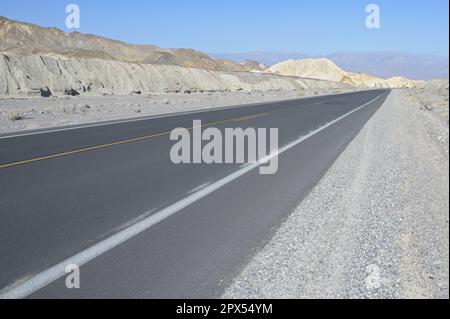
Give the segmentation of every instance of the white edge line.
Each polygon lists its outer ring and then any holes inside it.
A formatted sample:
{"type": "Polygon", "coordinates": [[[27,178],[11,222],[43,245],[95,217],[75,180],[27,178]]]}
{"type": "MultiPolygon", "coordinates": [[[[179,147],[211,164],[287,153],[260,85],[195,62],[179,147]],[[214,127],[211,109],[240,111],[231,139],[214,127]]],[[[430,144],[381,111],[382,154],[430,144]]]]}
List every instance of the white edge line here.
{"type": "Polygon", "coordinates": [[[124,229],[102,241],[50,268],[33,276],[27,280],[12,285],[0,291],[0,299],[18,299],[26,297],[55,281],[61,278],[66,274],[65,270],[68,265],[74,265],[81,266],[87,263],[109,251],[173,215],[178,212],[237,179],[269,161],[273,158],[280,155],[352,114],[374,102],[386,93],[383,93],[374,99],[302,137],[286,145],[277,151],[261,159],[257,162],[246,165],[235,172],[186,197],[179,201],[144,219],[124,229]]]}
{"type": "MultiPolygon", "coordinates": [[[[336,96],[348,94],[374,91],[372,90],[367,90],[363,91],[354,91],[318,96],[312,96],[296,99],[279,100],[257,103],[251,103],[242,105],[218,107],[219,108],[208,108],[189,111],[169,113],[164,113],[152,115],[140,118],[122,119],[113,120],[105,122],[98,122],[75,125],[75,126],[56,128],[51,128],[40,130],[35,132],[11,133],[12,135],[0,136],[0,140],[5,139],[44,134],[82,129],[95,127],[99,127],[120,124],[144,121],[156,119],[201,113],[206,112],[214,112],[224,110],[228,110],[243,107],[261,106],[279,102],[286,102],[311,98],[330,96],[336,96]]],[[[303,106],[310,106],[308,104],[303,106]]]]}

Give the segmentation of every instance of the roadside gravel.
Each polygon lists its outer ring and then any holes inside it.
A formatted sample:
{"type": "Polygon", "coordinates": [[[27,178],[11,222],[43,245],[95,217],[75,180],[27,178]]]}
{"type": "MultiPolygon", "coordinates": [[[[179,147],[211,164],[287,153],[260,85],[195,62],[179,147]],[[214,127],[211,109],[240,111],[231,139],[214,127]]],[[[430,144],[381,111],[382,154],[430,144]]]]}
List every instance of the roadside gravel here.
{"type": "Polygon", "coordinates": [[[0,98],[0,133],[14,132],[26,130],[90,123],[101,121],[114,120],[179,112],[213,108],[236,105],[240,105],[300,98],[309,96],[330,94],[356,90],[329,90],[319,88],[315,90],[283,91],[274,90],[264,91],[239,91],[176,93],[158,93],[137,95],[115,96],[92,96],[86,95],[75,97],[28,98],[16,99],[0,98]]]}
{"type": "Polygon", "coordinates": [[[434,121],[426,112],[411,104],[411,100],[406,97],[407,91],[393,91],[385,103],[338,159],[312,192],[297,208],[281,227],[267,246],[254,257],[223,295],[224,298],[449,298],[449,196],[448,125],[438,120],[434,121]]]}

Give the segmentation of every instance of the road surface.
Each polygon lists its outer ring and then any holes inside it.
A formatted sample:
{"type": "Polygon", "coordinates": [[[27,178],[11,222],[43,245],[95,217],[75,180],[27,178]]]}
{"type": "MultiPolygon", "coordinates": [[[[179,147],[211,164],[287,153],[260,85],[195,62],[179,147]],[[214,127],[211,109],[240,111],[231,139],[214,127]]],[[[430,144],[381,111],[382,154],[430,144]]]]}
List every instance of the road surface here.
{"type": "Polygon", "coordinates": [[[227,286],[252,257],[269,240],[274,231],[317,183],[330,166],[387,98],[388,90],[367,91],[185,113],[128,121],[121,121],[0,136],[0,298],[218,298],[227,286]],[[173,164],[169,156],[172,145],[168,134],[177,127],[191,128],[194,120],[201,120],[203,125],[221,129],[237,127],[279,128],[279,171],[273,175],[260,175],[256,165],[227,164],[215,165],[173,164]],[[80,266],[81,289],[66,289],[65,266],[75,263],[80,266]]]}

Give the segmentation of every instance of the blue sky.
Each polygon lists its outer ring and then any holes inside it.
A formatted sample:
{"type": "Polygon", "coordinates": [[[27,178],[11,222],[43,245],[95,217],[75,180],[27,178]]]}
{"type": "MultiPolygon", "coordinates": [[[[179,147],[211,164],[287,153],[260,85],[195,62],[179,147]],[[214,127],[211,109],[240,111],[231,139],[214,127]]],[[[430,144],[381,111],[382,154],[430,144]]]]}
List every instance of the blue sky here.
{"type": "Polygon", "coordinates": [[[447,0],[312,0],[308,1],[296,0],[196,0],[149,0],[74,0],[70,1],[54,0],[2,0],[0,7],[0,15],[13,19],[30,22],[45,26],[54,26],[65,30],[65,6],[70,3],[79,4],[81,11],[81,27],[80,32],[100,35],[133,43],[147,43],[169,48],[181,47],[192,48],[212,53],[242,52],[251,51],[300,52],[310,54],[326,54],[345,51],[350,52],[395,51],[417,54],[433,54],[448,56],[449,44],[449,5],[447,0]],[[365,6],[370,3],[377,3],[381,9],[381,29],[371,31],[365,27],[365,6]]]}

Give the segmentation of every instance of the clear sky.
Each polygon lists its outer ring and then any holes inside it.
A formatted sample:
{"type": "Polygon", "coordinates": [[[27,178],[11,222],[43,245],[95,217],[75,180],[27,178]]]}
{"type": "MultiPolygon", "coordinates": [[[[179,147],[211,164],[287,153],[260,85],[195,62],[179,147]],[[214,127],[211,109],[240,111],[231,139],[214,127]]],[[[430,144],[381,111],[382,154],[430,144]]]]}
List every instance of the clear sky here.
{"type": "Polygon", "coordinates": [[[70,3],[79,4],[81,11],[81,28],[79,32],[100,35],[133,43],[146,43],[168,48],[192,48],[212,53],[242,52],[251,51],[300,52],[310,54],[325,54],[340,52],[396,51],[417,54],[433,54],[448,56],[449,44],[449,0],[270,0],[82,0],[63,1],[59,0],[2,0],[0,6],[0,15],[13,19],[35,23],[44,26],[54,26],[65,30],[65,6],[70,3]],[[379,4],[381,11],[381,29],[371,31],[365,27],[365,6],[371,3],[379,4]]]}

